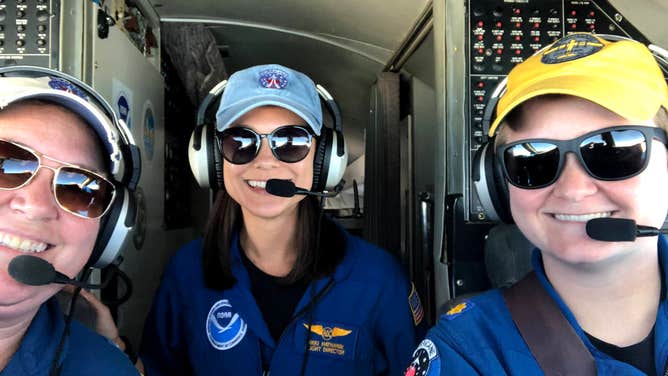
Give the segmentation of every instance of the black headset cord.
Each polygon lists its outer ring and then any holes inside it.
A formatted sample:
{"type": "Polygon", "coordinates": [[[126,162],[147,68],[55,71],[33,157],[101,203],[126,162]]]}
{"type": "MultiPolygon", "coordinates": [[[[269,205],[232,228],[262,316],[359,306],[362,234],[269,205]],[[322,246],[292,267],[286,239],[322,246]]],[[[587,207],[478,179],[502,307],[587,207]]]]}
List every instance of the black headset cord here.
{"type": "MultiPolygon", "coordinates": [[[[311,336],[313,320],[313,311],[316,303],[315,288],[313,277],[315,277],[318,265],[318,261],[320,249],[320,244],[322,221],[324,215],[325,197],[320,197],[319,204],[319,210],[316,233],[315,250],[311,276],[312,279],[310,289],[310,301],[308,311],[308,327],[306,339],[304,347],[305,353],[302,360],[300,375],[303,376],[305,371],[310,351],[309,352],[309,347],[311,336]]],[[[323,291],[324,292],[328,290],[333,280],[331,280],[323,291]]],[[[319,298],[323,294],[318,294],[319,298]]]]}
{"type": "MultiPolygon", "coordinates": [[[[76,300],[79,296],[82,287],[76,287],[70,301],[68,312],[65,317],[65,325],[55,354],[51,366],[49,374],[51,376],[59,376],[62,370],[62,365],[59,360],[64,349],[65,342],[69,335],[71,324],[74,314],[76,300]]],[[[81,276],[80,281],[87,281],[92,271],[92,268],[88,268],[81,276]]]]}

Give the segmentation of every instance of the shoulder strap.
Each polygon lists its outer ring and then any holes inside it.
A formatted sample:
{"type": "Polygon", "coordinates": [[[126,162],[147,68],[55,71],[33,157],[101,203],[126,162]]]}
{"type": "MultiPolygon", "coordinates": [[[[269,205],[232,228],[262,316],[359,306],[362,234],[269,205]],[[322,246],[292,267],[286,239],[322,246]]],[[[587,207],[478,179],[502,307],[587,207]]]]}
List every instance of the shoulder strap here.
{"type": "Polygon", "coordinates": [[[557,305],[544,289],[533,270],[518,283],[502,291],[503,297],[515,323],[528,346],[541,368],[546,375],[580,375],[585,376],[596,375],[596,367],[595,362],[591,354],[562,313],[557,305]]]}

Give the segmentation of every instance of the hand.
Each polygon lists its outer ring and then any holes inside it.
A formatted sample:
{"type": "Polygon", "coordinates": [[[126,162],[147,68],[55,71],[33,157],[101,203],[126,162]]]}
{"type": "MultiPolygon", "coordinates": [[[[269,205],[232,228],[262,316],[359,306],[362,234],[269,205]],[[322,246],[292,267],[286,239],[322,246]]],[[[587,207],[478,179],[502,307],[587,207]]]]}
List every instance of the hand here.
{"type": "MultiPolygon", "coordinates": [[[[97,333],[107,338],[117,345],[122,351],[125,351],[126,346],[122,339],[120,338],[118,329],[108,307],[101,302],[97,297],[85,289],[82,288],[79,295],[83,298],[83,303],[88,305],[91,310],[95,315],[95,329],[97,333]]],[[[67,284],[62,290],[70,294],[73,294],[76,287],[67,284]]]]}

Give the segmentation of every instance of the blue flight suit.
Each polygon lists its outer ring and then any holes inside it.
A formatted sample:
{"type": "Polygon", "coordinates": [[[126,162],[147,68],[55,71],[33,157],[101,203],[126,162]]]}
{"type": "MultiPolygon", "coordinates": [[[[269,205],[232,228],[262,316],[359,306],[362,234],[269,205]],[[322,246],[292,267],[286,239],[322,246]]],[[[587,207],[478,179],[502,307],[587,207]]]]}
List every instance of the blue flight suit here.
{"type": "MultiPolygon", "coordinates": [[[[405,374],[409,376],[416,375],[543,375],[542,371],[516,328],[499,289],[495,289],[474,297],[456,306],[441,317],[435,327],[430,330],[426,338],[418,347],[414,353],[413,360],[405,374]]],[[[646,375],[629,364],[614,359],[594,347],[570,311],[545,276],[541,254],[536,248],[533,254],[533,267],[541,283],[550,296],[554,299],[568,321],[591,353],[595,361],[598,375],[646,375]]],[[[668,358],[668,301],[664,298],[660,303],[655,325],[654,351],[657,374],[662,375],[668,358]]],[[[668,267],[668,241],[661,235],[658,242],[659,255],[665,286],[668,267]]]]}
{"type": "MultiPolygon", "coordinates": [[[[49,375],[65,325],[64,316],[56,299],[52,298],[41,306],[32,321],[17,351],[11,358],[8,364],[0,372],[0,376],[36,376],[49,375]]],[[[139,374],[126,355],[115,347],[105,338],[91,331],[77,321],[72,321],[69,335],[66,340],[59,361],[61,368],[61,376],[99,375],[104,376],[135,376],[139,374]]]]}
{"type": "Polygon", "coordinates": [[[175,255],[166,269],[151,311],[146,322],[140,355],[148,375],[261,375],[268,371],[271,376],[299,376],[303,359],[307,356],[306,375],[401,375],[419,339],[414,323],[422,320],[423,312],[416,294],[398,262],[387,252],[341,230],[347,244],[344,257],[332,276],[317,280],[309,286],[297,306],[294,316],[277,343],[273,339],[251,292],[250,280],[240,257],[237,238],[232,242],[231,257],[232,271],[237,281],[230,289],[219,291],[206,288],[202,268],[202,239],[190,243],[175,255]],[[312,299],[317,302],[312,310],[307,307],[312,299]]]}

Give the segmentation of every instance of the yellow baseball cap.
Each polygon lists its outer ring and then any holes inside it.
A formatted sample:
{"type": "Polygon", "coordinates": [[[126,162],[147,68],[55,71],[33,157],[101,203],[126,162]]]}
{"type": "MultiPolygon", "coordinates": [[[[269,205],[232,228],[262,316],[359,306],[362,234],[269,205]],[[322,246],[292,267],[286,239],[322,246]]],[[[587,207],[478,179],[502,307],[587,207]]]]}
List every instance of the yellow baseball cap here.
{"type": "Polygon", "coordinates": [[[493,136],[499,124],[509,112],[524,102],[537,96],[548,94],[562,94],[580,97],[598,104],[629,120],[650,120],[662,106],[668,109],[668,86],[660,67],[651,52],[644,44],[629,40],[610,42],[594,34],[586,33],[575,33],[567,36],[540,51],[512,69],[508,76],[506,91],[499,100],[496,110],[496,116],[489,130],[489,137],[493,136]]]}

